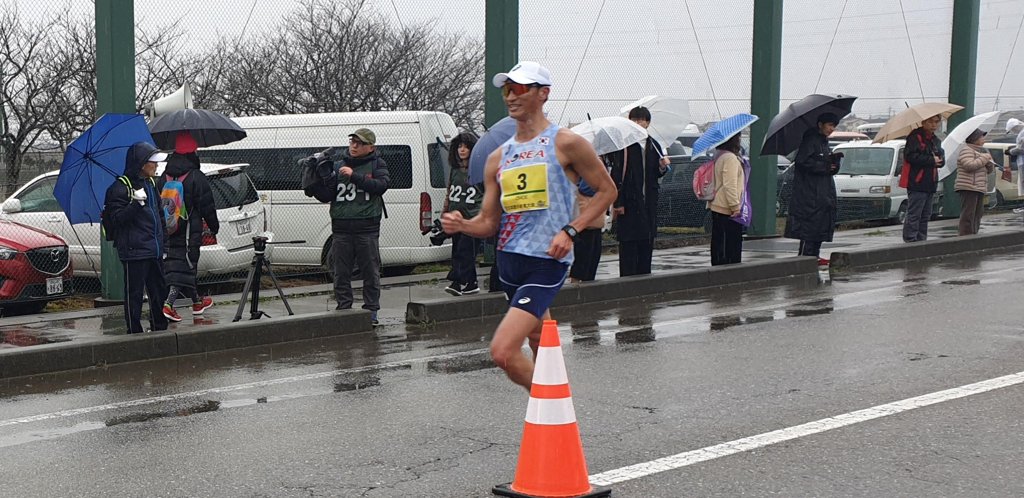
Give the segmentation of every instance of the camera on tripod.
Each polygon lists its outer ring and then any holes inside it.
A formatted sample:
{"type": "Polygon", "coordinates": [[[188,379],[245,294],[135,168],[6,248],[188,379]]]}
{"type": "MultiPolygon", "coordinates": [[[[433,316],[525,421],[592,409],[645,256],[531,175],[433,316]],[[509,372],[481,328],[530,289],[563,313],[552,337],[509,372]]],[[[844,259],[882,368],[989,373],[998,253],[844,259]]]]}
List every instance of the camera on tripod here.
{"type": "Polygon", "coordinates": [[[254,252],[258,254],[265,254],[266,248],[269,238],[265,236],[255,236],[252,237],[254,248],[254,252]]]}
{"type": "Polygon", "coordinates": [[[440,246],[451,236],[444,232],[439,219],[435,219],[429,230],[422,232],[422,235],[431,234],[429,238],[433,246],[440,246]]]}

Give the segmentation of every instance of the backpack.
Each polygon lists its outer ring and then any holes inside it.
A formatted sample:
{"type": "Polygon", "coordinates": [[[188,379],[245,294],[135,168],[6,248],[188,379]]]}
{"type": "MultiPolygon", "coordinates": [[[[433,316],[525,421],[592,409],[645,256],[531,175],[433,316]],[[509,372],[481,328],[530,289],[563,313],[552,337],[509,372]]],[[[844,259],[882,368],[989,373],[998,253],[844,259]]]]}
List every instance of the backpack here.
{"type": "Polygon", "coordinates": [[[716,195],[715,186],[715,172],[714,170],[715,162],[713,159],[704,163],[694,171],[692,186],[695,195],[698,200],[707,201],[713,201],[716,195]]]}
{"type": "Polygon", "coordinates": [[[337,195],[338,181],[338,175],[333,166],[333,162],[326,158],[326,154],[320,157],[315,156],[305,159],[302,163],[301,184],[304,194],[308,197],[312,197],[322,203],[328,203],[333,201],[337,195]]]}
{"type": "Polygon", "coordinates": [[[184,187],[183,182],[187,177],[189,173],[186,173],[180,177],[174,178],[168,175],[164,176],[166,180],[160,194],[160,206],[163,214],[165,225],[165,234],[172,235],[178,231],[181,225],[178,220],[188,220],[188,211],[184,201],[184,187]]]}

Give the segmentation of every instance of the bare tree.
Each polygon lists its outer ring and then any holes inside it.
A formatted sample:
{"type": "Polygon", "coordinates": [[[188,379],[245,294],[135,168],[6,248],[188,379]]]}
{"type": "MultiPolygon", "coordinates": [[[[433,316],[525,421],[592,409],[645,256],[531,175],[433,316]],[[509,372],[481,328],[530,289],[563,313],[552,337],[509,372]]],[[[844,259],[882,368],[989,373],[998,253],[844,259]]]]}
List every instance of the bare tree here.
{"type": "Polygon", "coordinates": [[[481,42],[458,35],[438,34],[433,23],[400,27],[392,25],[386,17],[366,7],[364,0],[302,0],[300,8],[287,17],[275,31],[245,43],[236,42],[222,45],[230,71],[224,72],[220,86],[222,110],[237,115],[392,110],[440,110],[452,115],[458,124],[471,128],[481,122],[483,101],[483,48],[481,42]]]}
{"type": "MultiPolygon", "coordinates": [[[[56,12],[42,21],[28,22],[12,7],[4,7],[0,12],[0,104],[5,109],[3,128],[11,131],[3,147],[6,170],[2,188],[7,196],[19,186],[21,172],[25,155],[45,142],[62,151],[95,120],[97,112],[95,25],[91,17],[73,18],[68,11],[56,12]]],[[[199,78],[208,66],[198,63],[204,56],[182,50],[183,33],[177,24],[156,31],[153,36],[136,29],[136,112],[140,111],[145,103],[172,92],[182,84],[199,78]]]]}
{"type": "Polygon", "coordinates": [[[5,7],[0,13],[0,105],[4,106],[3,119],[3,129],[8,130],[4,142],[3,152],[6,171],[3,187],[5,196],[10,195],[17,187],[24,156],[41,138],[55,106],[54,97],[58,92],[54,89],[60,85],[62,74],[53,72],[56,66],[53,62],[56,50],[48,35],[57,22],[51,19],[33,23],[25,23],[13,7],[5,7]]]}

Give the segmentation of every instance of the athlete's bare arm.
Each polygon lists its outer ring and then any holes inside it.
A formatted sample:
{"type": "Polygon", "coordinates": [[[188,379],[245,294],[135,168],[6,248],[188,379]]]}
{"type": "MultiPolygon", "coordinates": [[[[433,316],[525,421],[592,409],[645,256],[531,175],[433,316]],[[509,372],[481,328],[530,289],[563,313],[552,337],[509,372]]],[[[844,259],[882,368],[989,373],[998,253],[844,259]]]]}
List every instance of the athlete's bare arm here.
{"type": "Polygon", "coordinates": [[[496,177],[498,172],[501,155],[500,147],[489,155],[485,166],[484,181],[484,194],[480,214],[468,220],[464,218],[459,211],[449,212],[442,214],[441,221],[445,233],[452,234],[460,232],[475,238],[485,238],[493,236],[497,232],[502,209],[499,198],[499,189],[496,177]]]}
{"type": "MultiPolygon", "coordinates": [[[[570,223],[577,231],[581,231],[598,219],[602,217],[617,197],[617,190],[609,174],[589,142],[570,130],[560,129],[556,138],[556,154],[560,163],[565,167],[570,178],[580,177],[596,191],[592,200],[584,210],[570,223]]],[[[560,231],[552,241],[547,254],[557,260],[565,256],[572,250],[572,240],[564,231],[560,231]]]]}

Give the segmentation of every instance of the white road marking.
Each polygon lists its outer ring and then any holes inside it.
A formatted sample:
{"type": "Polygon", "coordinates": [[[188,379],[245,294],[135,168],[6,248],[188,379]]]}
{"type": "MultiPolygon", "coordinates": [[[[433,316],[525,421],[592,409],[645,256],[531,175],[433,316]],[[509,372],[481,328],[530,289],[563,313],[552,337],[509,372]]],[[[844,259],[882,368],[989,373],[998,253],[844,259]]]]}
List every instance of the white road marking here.
{"type": "Polygon", "coordinates": [[[591,484],[606,486],[692,465],[698,463],[736,454],[799,438],[936,404],[1024,383],[1024,371],[1013,374],[864,409],[846,413],[790,427],[636,464],[604,472],[590,476],[591,484]]]}

